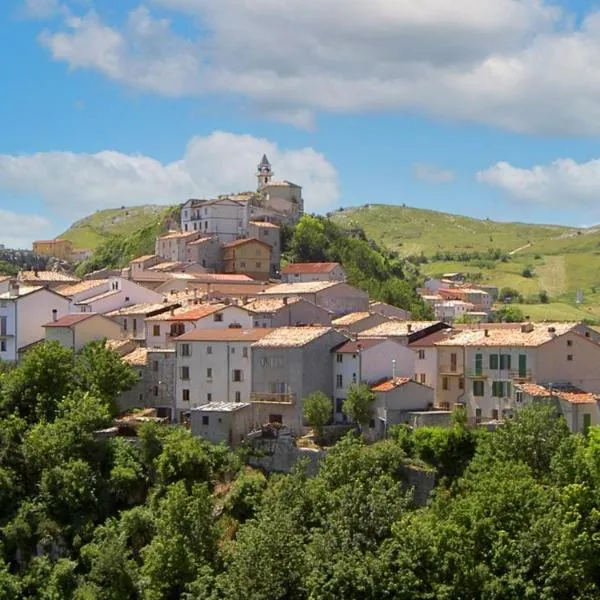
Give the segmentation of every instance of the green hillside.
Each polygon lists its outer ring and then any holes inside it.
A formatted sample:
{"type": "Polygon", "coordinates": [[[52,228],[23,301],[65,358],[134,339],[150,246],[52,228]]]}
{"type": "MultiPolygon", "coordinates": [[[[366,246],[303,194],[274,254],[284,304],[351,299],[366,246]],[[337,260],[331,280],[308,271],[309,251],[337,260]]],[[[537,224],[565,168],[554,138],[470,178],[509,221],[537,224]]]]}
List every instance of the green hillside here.
{"type": "Polygon", "coordinates": [[[133,207],[102,210],[95,213],[76,222],[65,232],[58,237],[70,240],[76,248],[87,249],[96,249],[112,235],[127,235],[134,231],[162,222],[172,209],[164,206],[150,205],[142,205],[133,207]]]}

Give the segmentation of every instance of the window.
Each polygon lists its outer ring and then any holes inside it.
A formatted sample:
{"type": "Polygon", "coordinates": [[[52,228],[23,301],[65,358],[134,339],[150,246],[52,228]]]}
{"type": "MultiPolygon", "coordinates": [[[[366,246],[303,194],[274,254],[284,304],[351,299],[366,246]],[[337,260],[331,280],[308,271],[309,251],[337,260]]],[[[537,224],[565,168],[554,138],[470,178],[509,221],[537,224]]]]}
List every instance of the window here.
{"type": "Polygon", "coordinates": [[[343,388],[343,378],[342,374],[337,374],[336,377],[336,387],[339,388],[343,388]]]}
{"type": "Polygon", "coordinates": [[[503,370],[510,370],[511,368],[511,356],[507,354],[504,354],[500,355],[500,369],[503,370]]]}
{"type": "Polygon", "coordinates": [[[232,381],[235,382],[239,382],[243,381],[243,371],[239,369],[234,369],[232,372],[232,381]]]}
{"type": "Polygon", "coordinates": [[[128,329],[128,320],[125,318],[124,317],[123,324],[123,328],[126,332],[128,329]]]}
{"type": "Polygon", "coordinates": [[[280,414],[270,414],[269,417],[269,423],[282,423],[282,415],[280,414]]]}
{"type": "Polygon", "coordinates": [[[0,335],[2,336],[6,336],[7,334],[7,318],[6,316],[2,316],[1,318],[0,316],[0,335]]]}
{"type": "Polygon", "coordinates": [[[449,382],[448,377],[443,377],[442,380],[442,389],[446,391],[449,389],[449,382]]]}
{"type": "Polygon", "coordinates": [[[189,380],[189,367],[187,366],[182,366],[181,369],[181,379],[184,380],[189,380]]]}
{"type": "Polygon", "coordinates": [[[191,355],[190,348],[190,344],[185,343],[180,345],[181,352],[181,356],[184,357],[188,357],[191,355]]]}
{"type": "Polygon", "coordinates": [[[158,396],[159,392],[159,390],[158,386],[154,386],[153,391],[153,393],[155,397],[158,396]]]}
{"type": "Polygon", "coordinates": [[[133,329],[134,335],[137,331],[137,320],[138,319],[134,318],[132,319],[133,329]]]}
{"type": "Polygon", "coordinates": [[[212,402],[212,393],[207,393],[207,403],[208,403],[212,402]]]}
{"type": "Polygon", "coordinates": [[[455,353],[451,353],[450,360],[450,368],[451,372],[456,372],[457,368],[457,354],[455,353]]]}
{"type": "Polygon", "coordinates": [[[248,357],[248,347],[243,347],[242,357],[246,358],[248,357]]]}
{"type": "Polygon", "coordinates": [[[473,381],[473,396],[476,397],[483,397],[485,392],[485,386],[484,381],[473,381]]]}
{"type": "Polygon", "coordinates": [[[515,400],[517,404],[521,404],[523,401],[523,392],[519,391],[518,390],[515,394],[515,400]]]}
{"type": "Polygon", "coordinates": [[[492,396],[497,397],[506,397],[511,396],[512,391],[512,387],[511,382],[505,381],[493,381],[492,384],[492,396]]]}
{"type": "Polygon", "coordinates": [[[235,347],[232,347],[231,350],[231,354],[235,354],[235,349],[236,351],[235,347]]]}
{"type": "Polygon", "coordinates": [[[420,360],[424,360],[425,358],[425,350],[419,350],[418,353],[418,359],[420,360]]]}
{"type": "Polygon", "coordinates": [[[240,391],[236,391],[235,394],[235,402],[237,403],[241,402],[241,393],[240,391]]]}
{"type": "Polygon", "coordinates": [[[570,347],[574,344],[573,343],[572,340],[567,340],[567,346],[570,347]]]}
{"type": "Polygon", "coordinates": [[[240,262],[240,268],[244,268],[246,267],[246,263],[244,262],[240,262]]]}
{"type": "Polygon", "coordinates": [[[262,263],[260,262],[256,262],[256,268],[261,268],[262,263]]]}
{"type": "Polygon", "coordinates": [[[208,381],[212,380],[212,368],[207,368],[206,373],[206,377],[208,381]]]}
{"type": "Polygon", "coordinates": [[[156,372],[159,370],[159,365],[158,361],[153,361],[152,364],[152,369],[155,373],[156,372]]]}
{"type": "Polygon", "coordinates": [[[353,385],[354,384],[358,383],[357,382],[357,378],[356,373],[353,373],[352,378],[353,385]]]}
{"type": "Polygon", "coordinates": [[[345,399],[343,398],[336,398],[335,403],[335,407],[336,413],[340,414],[343,413],[342,409],[345,399]]]}
{"type": "Polygon", "coordinates": [[[476,354],[475,357],[475,375],[479,377],[482,373],[483,355],[481,354],[476,354]]]}
{"type": "Polygon", "coordinates": [[[584,413],[583,416],[583,435],[587,435],[591,426],[591,414],[589,413],[584,413]]]}
{"type": "Polygon", "coordinates": [[[254,327],[256,328],[260,327],[260,323],[259,321],[255,321],[254,323],[254,327]]]}
{"type": "Polygon", "coordinates": [[[498,420],[499,414],[498,410],[497,409],[493,409],[492,412],[492,420],[498,420]]]}
{"type": "Polygon", "coordinates": [[[491,354],[489,357],[489,366],[490,370],[498,370],[499,366],[499,355],[495,354],[491,354]]]}
{"type": "Polygon", "coordinates": [[[342,363],[343,361],[343,354],[339,353],[336,356],[336,362],[338,363],[342,363]]]}
{"type": "Polygon", "coordinates": [[[5,340],[1,340],[3,341],[0,341],[0,352],[6,352],[7,348],[7,345],[5,340]]]}
{"type": "Polygon", "coordinates": [[[573,355],[567,355],[567,361],[573,361],[573,355]]]}
{"type": "Polygon", "coordinates": [[[208,426],[209,424],[209,416],[207,415],[203,415],[202,418],[202,425],[204,426],[208,426]]]}
{"type": "Polygon", "coordinates": [[[462,377],[460,377],[458,383],[459,390],[464,390],[464,378],[462,377]]]}
{"type": "Polygon", "coordinates": [[[214,316],[214,322],[222,322],[223,320],[223,314],[221,313],[216,313],[214,316]]]}
{"type": "Polygon", "coordinates": [[[373,429],[374,427],[375,429],[375,421],[374,419],[370,419],[369,424],[369,428],[373,429]]]}
{"type": "Polygon", "coordinates": [[[482,412],[480,408],[476,408],[475,415],[477,420],[480,420],[482,415],[482,412]]]}
{"type": "Polygon", "coordinates": [[[160,336],[160,325],[153,325],[152,334],[155,338],[156,337],[160,336]]]}
{"type": "Polygon", "coordinates": [[[425,384],[426,382],[426,375],[427,374],[421,373],[419,377],[419,380],[421,384],[425,384]]]}
{"type": "Polygon", "coordinates": [[[207,354],[212,354],[212,346],[207,346],[206,350],[207,352],[207,354]]]}
{"type": "Polygon", "coordinates": [[[189,402],[190,398],[190,393],[189,389],[183,389],[182,392],[182,400],[185,402],[189,402]]]}

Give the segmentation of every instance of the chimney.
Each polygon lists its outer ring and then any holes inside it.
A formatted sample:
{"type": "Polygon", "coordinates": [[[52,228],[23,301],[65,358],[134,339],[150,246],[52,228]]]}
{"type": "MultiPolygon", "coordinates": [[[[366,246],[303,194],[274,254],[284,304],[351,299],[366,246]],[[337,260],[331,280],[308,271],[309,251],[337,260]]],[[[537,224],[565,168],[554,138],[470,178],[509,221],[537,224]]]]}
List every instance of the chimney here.
{"type": "Polygon", "coordinates": [[[548,327],[548,332],[553,335],[557,334],[556,333],[556,328],[554,327],[548,327]]]}
{"type": "Polygon", "coordinates": [[[288,297],[284,297],[283,300],[284,307],[285,306],[289,305],[288,304],[288,297]]]}
{"type": "Polygon", "coordinates": [[[394,358],[392,361],[392,380],[394,381],[396,378],[396,361],[394,358]]]}
{"type": "Polygon", "coordinates": [[[407,332],[410,333],[412,332],[412,325],[411,323],[407,323],[407,332]]]}
{"type": "Polygon", "coordinates": [[[170,312],[171,316],[174,316],[175,312],[175,307],[173,307],[175,306],[171,307],[170,312]]]}
{"type": "Polygon", "coordinates": [[[52,309],[52,321],[55,322],[58,320],[58,313],[57,309],[52,309]]]}
{"type": "Polygon", "coordinates": [[[484,333],[485,337],[489,337],[489,329],[486,328],[484,331],[484,333]]]}

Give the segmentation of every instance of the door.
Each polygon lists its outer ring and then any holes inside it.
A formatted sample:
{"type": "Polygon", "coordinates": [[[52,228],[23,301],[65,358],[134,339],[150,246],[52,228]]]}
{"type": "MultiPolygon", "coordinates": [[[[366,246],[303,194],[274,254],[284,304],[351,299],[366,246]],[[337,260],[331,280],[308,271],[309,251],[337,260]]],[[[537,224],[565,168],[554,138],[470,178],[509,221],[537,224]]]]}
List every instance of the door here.
{"type": "Polygon", "coordinates": [[[527,375],[527,356],[523,354],[519,355],[519,377],[524,379],[527,375]]]}
{"type": "Polygon", "coordinates": [[[591,414],[587,413],[584,413],[583,418],[583,434],[587,436],[590,426],[591,428],[591,414]]]}

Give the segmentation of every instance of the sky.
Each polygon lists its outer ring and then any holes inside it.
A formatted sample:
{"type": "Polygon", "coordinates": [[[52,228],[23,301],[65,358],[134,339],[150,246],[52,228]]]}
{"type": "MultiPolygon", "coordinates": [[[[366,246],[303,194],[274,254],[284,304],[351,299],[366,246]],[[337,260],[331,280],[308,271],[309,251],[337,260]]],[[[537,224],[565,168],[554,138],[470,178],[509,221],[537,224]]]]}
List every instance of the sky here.
{"type": "Polygon", "coordinates": [[[0,228],[0,242],[10,247],[29,247],[32,240],[58,236],[74,221],[99,209],[148,203],[167,204],[255,188],[255,167],[266,152],[276,176],[302,185],[306,209],[317,213],[368,203],[404,204],[484,218],[588,226],[600,223],[600,9],[598,1],[565,0],[253,0],[1,0],[0,5],[0,228]]]}

